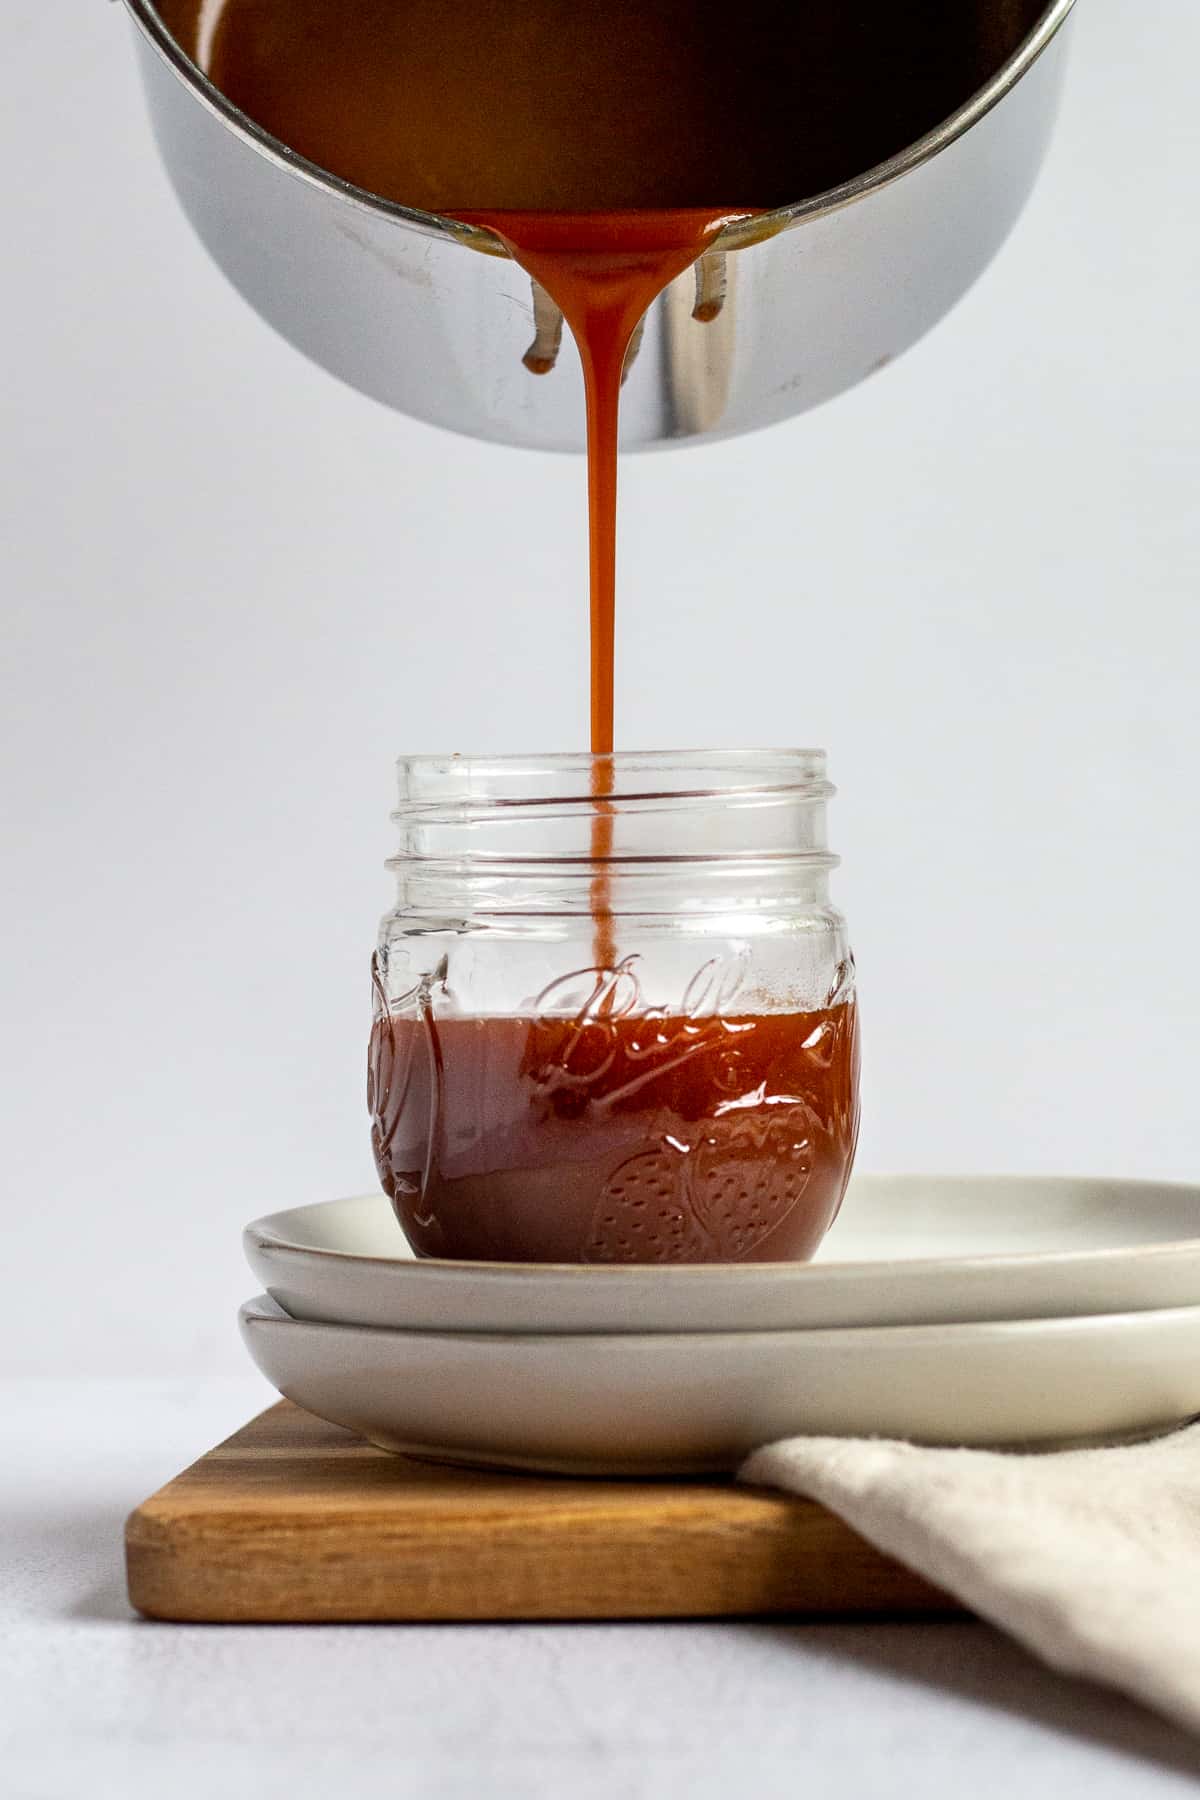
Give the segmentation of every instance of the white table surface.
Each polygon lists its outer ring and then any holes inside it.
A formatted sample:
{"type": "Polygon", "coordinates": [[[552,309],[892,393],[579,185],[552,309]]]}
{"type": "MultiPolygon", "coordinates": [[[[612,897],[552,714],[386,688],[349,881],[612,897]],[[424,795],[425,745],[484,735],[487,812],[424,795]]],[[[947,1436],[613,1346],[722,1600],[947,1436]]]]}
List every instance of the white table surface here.
{"type": "Polygon", "coordinates": [[[133,1619],[122,1585],[121,1522],[132,1505],[272,1398],[255,1376],[238,1381],[11,1381],[0,1384],[5,1453],[0,1483],[0,1786],[7,1800],[77,1800],[84,1795],[254,1796],[356,1795],[613,1797],[835,1794],[843,1798],[970,1793],[971,1800],[1087,1793],[1089,1800],[1190,1794],[1200,1771],[1200,1746],[1120,1698],[1055,1677],[982,1624],[856,1625],[721,1624],[384,1627],[182,1627],[133,1619]]]}

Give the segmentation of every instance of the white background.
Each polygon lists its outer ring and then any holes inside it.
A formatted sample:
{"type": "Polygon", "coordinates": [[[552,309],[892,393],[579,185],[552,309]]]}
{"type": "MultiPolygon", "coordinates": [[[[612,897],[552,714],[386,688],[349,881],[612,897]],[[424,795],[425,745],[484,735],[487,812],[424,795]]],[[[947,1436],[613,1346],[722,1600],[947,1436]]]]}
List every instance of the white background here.
{"type": "MultiPolygon", "coordinates": [[[[150,146],[121,9],[96,1],[4,0],[3,473],[3,989],[3,1212],[8,1248],[0,1359],[33,1372],[241,1372],[232,1309],[253,1285],[239,1260],[238,1226],[264,1209],[374,1186],[362,1100],[368,954],[387,895],[391,761],[403,749],[562,749],[580,744],[584,715],[584,519],[581,463],[469,443],[388,413],[337,385],[272,336],[213,271],[176,210],[150,146]]],[[[1016,235],[980,286],[926,343],[850,397],[754,439],[630,460],[623,469],[620,742],[824,743],[841,787],[832,822],[861,974],[867,1049],[863,1167],[1080,1170],[1200,1177],[1197,773],[1200,768],[1197,110],[1200,10],[1188,0],[1082,0],[1064,116],[1044,179],[1016,235]]]]}

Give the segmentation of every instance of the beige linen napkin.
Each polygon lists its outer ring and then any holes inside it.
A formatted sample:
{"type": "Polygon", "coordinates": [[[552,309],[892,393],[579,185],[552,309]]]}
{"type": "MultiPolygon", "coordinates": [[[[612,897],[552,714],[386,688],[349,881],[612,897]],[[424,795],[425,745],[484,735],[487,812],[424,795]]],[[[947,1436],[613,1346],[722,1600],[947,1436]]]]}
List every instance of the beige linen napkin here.
{"type": "Polygon", "coordinates": [[[1195,1732],[1200,1732],[1200,1422],[1157,1440],[1119,1446],[1039,1453],[924,1448],[896,1441],[798,1438],[767,1446],[751,1456],[739,1471],[742,1481],[782,1488],[821,1501],[873,1544],[953,1595],[1059,1670],[1119,1687],[1195,1732]]]}

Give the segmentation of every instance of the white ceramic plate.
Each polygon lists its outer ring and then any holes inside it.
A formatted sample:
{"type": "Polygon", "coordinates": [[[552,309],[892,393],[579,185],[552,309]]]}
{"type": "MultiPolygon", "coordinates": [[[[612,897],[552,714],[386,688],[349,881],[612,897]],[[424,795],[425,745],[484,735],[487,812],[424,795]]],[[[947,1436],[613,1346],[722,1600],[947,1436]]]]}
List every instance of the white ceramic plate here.
{"type": "Polygon", "coordinates": [[[321,1203],[271,1215],[247,1227],[243,1241],[252,1270],[271,1296],[294,1317],[426,1331],[623,1332],[768,1330],[1051,1317],[1131,1311],[1200,1303],[1200,1187],[1135,1181],[1031,1177],[863,1176],[854,1178],[839,1218],[814,1263],[651,1266],[492,1264],[414,1259],[383,1195],[321,1203]]]}
{"type": "Polygon", "coordinates": [[[1200,1307],[1076,1319],[765,1333],[548,1335],[424,1333],[314,1323],[292,1319],[265,1296],[241,1308],[241,1331],[256,1365],[279,1390],[303,1407],[390,1449],[440,1459],[572,1473],[655,1474],[729,1469],[759,1445],[794,1434],[887,1435],[934,1443],[1045,1443],[1134,1434],[1168,1426],[1200,1411],[1200,1307]]]}

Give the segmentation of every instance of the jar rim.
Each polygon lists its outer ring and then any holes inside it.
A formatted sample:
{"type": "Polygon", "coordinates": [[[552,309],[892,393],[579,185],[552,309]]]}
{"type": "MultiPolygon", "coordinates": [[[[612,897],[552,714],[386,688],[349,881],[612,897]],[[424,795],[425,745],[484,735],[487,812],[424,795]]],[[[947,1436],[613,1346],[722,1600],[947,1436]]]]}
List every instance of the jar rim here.
{"type": "Polygon", "coordinates": [[[826,753],[817,749],[710,749],[621,751],[606,755],[580,751],[497,756],[410,756],[398,761],[399,801],[392,815],[402,846],[388,862],[413,906],[420,887],[425,909],[467,905],[471,912],[506,913],[548,908],[571,914],[600,904],[590,888],[601,875],[609,886],[602,898],[604,911],[667,912],[680,909],[679,882],[687,869],[687,905],[710,913],[736,891],[741,903],[761,908],[794,897],[798,880],[810,898],[835,863],[826,840],[826,802],[835,790],[826,778],[826,753]]]}
{"type": "Polygon", "coordinates": [[[826,778],[826,752],[820,748],[781,748],[588,751],[474,755],[465,753],[405,755],[396,761],[400,800],[393,818],[432,817],[450,807],[458,818],[464,805],[487,810],[578,802],[591,807],[597,799],[615,800],[624,806],[752,794],[786,794],[815,800],[829,798],[835,791],[826,778]]]}

